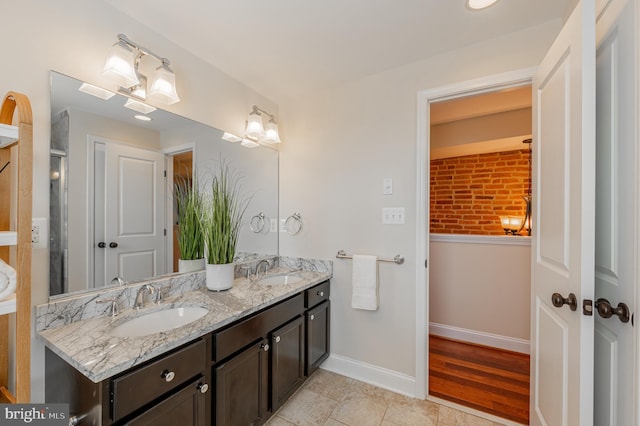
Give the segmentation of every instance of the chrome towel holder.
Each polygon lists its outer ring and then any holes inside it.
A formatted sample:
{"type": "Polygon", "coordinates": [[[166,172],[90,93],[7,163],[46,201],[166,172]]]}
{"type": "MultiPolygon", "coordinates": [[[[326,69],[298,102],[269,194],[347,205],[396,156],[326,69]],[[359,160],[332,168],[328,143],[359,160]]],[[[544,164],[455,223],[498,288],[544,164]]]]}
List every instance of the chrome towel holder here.
{"type": "MultiPolygon", "coordinates": [[[[387,258],[378,258],[378,261],[385,262],[390,262],[398,264],[403,264],[405,259],[404,258],[404,257],[400,255],[396,255],[393,259],[387,258]]],[[[341,259],[352,259],[353,255],[347,255],[345,251],[343,250],[339,250],[336,255],[336,258],[341,259]]]]}

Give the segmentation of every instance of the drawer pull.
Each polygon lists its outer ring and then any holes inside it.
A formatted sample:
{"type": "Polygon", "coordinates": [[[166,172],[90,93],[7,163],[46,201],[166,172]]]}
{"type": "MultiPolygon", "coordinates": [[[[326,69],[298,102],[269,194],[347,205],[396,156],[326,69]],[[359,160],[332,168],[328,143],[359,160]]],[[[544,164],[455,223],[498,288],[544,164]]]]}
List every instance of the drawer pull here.
{"type": "Polygon", "coordinates": [[[274,339],[275,342],[278,343],[280,342],[281,338],[280,336],[275,336],[274,339]]]}
{"type": "Polygon", "coordinates": [[[324,297],[324,291],[319,291],[315,294],[317,294],[317,296],[322,297],[324,297]]]}
{"type": "Polygon", "coordinates": [[[311,314],[313,315],[310,315],[310,319],[312,322],[315,318],[315,315],[311,314]]]}
{"type": "Polygon", "coordinates": [[[175,373],[171,371],[165,370],[164,370],[161,375],[162,378],[167,382],[171,382],[175,377],[175,373]]]}
{"type": "Polygon", "coordinates": [[[260,347],[263,351],[267,352],[270,348],[269,344],[265,343],[262,343],[260,347]]]}
{"type": "Polygon", "coordinates": [[[200,392],[200,393],[205,394],[208,390],[209,387],[208,384],[204,383],[198,383],[197,388],[200,392]]]}

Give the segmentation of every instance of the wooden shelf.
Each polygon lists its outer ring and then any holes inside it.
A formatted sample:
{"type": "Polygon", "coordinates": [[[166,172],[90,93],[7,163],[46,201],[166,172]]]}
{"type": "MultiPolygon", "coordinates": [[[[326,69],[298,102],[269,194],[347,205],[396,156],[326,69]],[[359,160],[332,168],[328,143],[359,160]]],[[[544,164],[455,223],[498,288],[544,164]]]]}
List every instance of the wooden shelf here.
{"type": "Polygon", "coordinates": [[[0,246],[13,246],[17,244],[17,232],[13,231],[0,231],[0,246]]]}
{"type": "Polygon", "coordinates": [[[0,300],[0,315],[3,315],[16,312],[16,297],[15,293],[6,299],[2,300],[0,300]]]}
{"type": "Polygon", "coordinates": [[[4,124],[0,124],[0,149],[15,142],[18,140],[18,133],[19,135],[18,127],[16,126],[4,124]]]}

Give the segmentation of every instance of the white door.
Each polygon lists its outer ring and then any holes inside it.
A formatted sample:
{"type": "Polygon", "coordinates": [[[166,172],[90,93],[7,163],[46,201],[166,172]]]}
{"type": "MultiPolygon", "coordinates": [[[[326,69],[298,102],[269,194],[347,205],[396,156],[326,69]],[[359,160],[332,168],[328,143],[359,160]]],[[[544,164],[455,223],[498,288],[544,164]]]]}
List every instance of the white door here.
{"type": "MultiPolygon", "coordinates": [[[[96,261],[96,276],[102,275],[105,283],[109,283],[113,277],[118,276],[127,281],[139,280],[166,273],[165,263],[165,198],[164,155],[158,152],[114,143],[106,143],[101,146],[104,151],[104,198],[96,196],[95,218],[104,220],[103,239],[95,238],[104,243],[102,247],[96,248],[97,257],[103,257],[103,262],[96,261]],[[100,264],[104,264],[104,270],[100,269],[100,264]]],[[[99,223],[96,223],[96,232],[101,232],[99,223]]],[[[98,157],[99,149],[95,149],[98,157]]],[[[98,177],[94,180],[99,183],[98,177]]]]}
{"type": "Polygon", "coordinates": [[[593,316],[582,315],[583,299],[593,299],[594,288],[595,146],[595,0],[583,0],[577,6],[535,73],[533,81],[533,127],[534,231],[532,243],[531,395],[530,420],[532,425],[593,425],[593,316]]]}
{"type": "Polygon", "coordinates": [[[636,88],[635,55],[636,48],[634,24],[635,10],[633,0],[603,0],[598,3],[596,71],[596,150],[596,207],[595,300],[606,299],[609,305],[602,301],[595,303],[609,317],[608,307],[617,308],[620,302],[628,306],[628,311],[622,306],[607,319],[595,314],[595,387],[594,424],[602,426],[634,425],[634,356],[635,340],[630,318],[624,316],[635,311],[636,256],[635,245],[637,185],[635,121],[638,115],[635,103],[636,88]]]}

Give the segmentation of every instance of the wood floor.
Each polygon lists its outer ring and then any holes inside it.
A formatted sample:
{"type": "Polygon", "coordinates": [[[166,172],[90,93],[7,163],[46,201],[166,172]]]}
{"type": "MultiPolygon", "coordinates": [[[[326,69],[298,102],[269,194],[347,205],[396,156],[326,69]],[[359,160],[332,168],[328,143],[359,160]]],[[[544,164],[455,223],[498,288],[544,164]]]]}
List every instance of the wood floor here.
{"type": "Polygon", "coordinates": [[[429,340],[429,394],[459,404],[523,424],[529,424],[529,359],[528,355],[446,339],[430,335],[429,340]]]}

